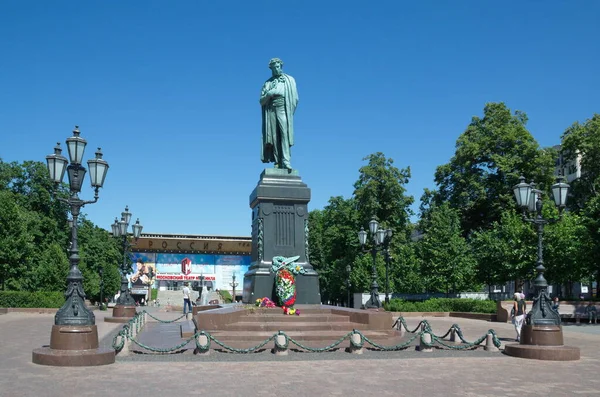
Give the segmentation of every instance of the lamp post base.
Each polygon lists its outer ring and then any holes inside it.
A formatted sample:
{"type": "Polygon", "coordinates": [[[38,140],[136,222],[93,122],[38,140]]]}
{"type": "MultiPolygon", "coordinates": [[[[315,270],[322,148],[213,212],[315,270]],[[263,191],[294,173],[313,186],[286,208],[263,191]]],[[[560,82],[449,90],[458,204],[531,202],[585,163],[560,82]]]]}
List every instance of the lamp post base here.
{"type": "Polygon", "coordinates": [[[97,325],[70,326],[58,325],[54,325],[52,329],[51,336],[50,345],[33,350],[32,355],[32,362],[36,364],[55,366],[94,366],[111,364],[115,362],[115,350],[111,348],[99,348],[97,325]]]}
{"type": "Polygon", "coordinates": [[[530,359],[560,361],[572,361],[580,359],[580,349],[576,347],[566,346],[563,345],[563,338],[562,327],[559,325],[540,325],[536,326],[528,325],[523,325],[521,332],[521,340],[519,344],[509,344],[505,346],[505,353],[510,356],[530,359]]]}
{"type": "Polygon", "coordinates": [[[136,306],[116,305],[113,309],[113,317],[105,317],[105,322],[118,323],[127,323],[133,318],[136,313],[136,306]]]}

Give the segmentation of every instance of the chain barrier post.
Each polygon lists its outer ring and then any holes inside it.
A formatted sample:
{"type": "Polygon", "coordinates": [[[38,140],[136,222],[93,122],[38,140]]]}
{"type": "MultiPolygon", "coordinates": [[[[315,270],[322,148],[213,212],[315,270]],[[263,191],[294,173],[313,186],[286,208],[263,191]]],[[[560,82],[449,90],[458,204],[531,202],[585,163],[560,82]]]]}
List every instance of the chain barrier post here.
{"type": "Polygon", "coordinates": [[[498,352],[499,350],[494,344],[493,335],[491,332],[486,335],[486,343],[484,347],[484,350],[494,352],[498,352]]]}
{"type": "Polygon", "coordinates": [[[286,334],[281,331],[280,330],[276,336],[275,335],[274,342],[274,347],[272,351],[273,354],[283,356],[288,355],[288,339],[286,334]]]}
{"type": "Polygon", "coordinates": [[[432,346],[432,335],[428,332],[423,332],[422,331],[420,340],[419,351],[424,352],[431,352],[433,351],[432,346]]]}
{"type": "Polygon", "coordinates": [[[345,350],[348,352],[352,354],[359,354],[357,355],[363,354],[363,347],[364,343],[362,335],[357,331],[355,330],[354,329],[350,337],[350,342],[349,347],[345,350]]]}
{"type": "Polygon", "coordinates": [[[451,329],[450,336],[450,342],[456,343],[457,342],[456,337],[456,330],[453,326],[451,329]]]}
{"type": "Polygon", "coordinates": [[[196,337],[196,343],[197,349],[196,347],[195,353],[202,356],[206,356],[210,355],[210,348],[209,339],[207,335],[202,332],[203,333],[198,333],[196,337]]]}
{"type": "Polygon", "coordinates": [[[396,322],[396,330],[399,331],[400,336],[401,338],[404,334],[404,328],[401,319],[402,319],[400,316],[396,322]]]}

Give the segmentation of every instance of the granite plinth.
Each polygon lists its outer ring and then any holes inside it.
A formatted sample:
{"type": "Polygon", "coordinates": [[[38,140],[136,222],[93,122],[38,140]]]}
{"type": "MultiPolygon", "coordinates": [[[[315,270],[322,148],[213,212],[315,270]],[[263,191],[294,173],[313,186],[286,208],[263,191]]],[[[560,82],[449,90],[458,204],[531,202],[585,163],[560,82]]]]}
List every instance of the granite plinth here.
{"type": "Polygon", "coordinates": [[[104,321],[114,323],[126,323],[130,321],[134,317],[136,313],[136,307],[134,306],[116,305],[113,309],[113,317],[105,317],[104,321]]]}
{"type": "Polygon", "coordinates": [[[308,205],[311,195],[310,189],[301,179],[297,170],[265,169],[261,174],[258,184],[250,196],[249,200],[252,211],[252,246],[251,265],[244,277],[243,292],[243,302],[252,303],[257,299],[265,297],[275,300],[274,274],[271,273],[272,259],[276,256],[290,257],[298,256],[296,263],[304,268],[305,274],[296,276],[296,304],[317,304],[321,302],[318,275],[310,263],[308,240],[308,205]]]}
{"type": "Polygon", "coordinates": [[[564,346],[551,346],[529,345],[524,345],[514,343],[516,344],[507,344],[504,351],[507,355],[520,358],[531,359],[554,361],[574,361],[580,359],[580,349],[576,347],[564,346]]]}
{"type": "Polygon", "coordinates": [[[53,325],[51,334],[50,345],[33,350],[32,355],[32,360],[34,364],[57,366],[93,366],[110,364],[115,362],[115,353],[114,349],[106,348],[99,348],[97,326],[93,325],[73,326],[53,325]]]}
{"type": "Polygon", "coordinates": [[[510,356],[529,359],[560,361],[571,361],[580,359],[580,350],[576,347],[564,346],[562,328],[560,325],[524,325],[521,330],[520,344],[509,344],[505,346],[505,353],[510,356]]]}
{"type": "Polygon", "coordinates": [[[39,365],[60,366],[95,366],[113,364],[115,361],[115,350],[108,348],[101,348],[85,350],[59,350],[48,347],[44,347],[33,350],[32,356],[32,362],[39,365]]]}

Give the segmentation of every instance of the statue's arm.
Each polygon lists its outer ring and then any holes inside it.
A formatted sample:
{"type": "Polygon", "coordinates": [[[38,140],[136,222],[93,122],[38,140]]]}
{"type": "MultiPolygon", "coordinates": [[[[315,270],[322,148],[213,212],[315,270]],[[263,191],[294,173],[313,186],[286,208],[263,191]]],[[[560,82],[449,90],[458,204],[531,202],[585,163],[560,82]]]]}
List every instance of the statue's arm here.
{"type": "Polygon", "coordinates": [[[267,104],[271,98],[272,94],[269,89],[268,87],[269,85],[269,81],[267,81],[263,86],[261,92],[260,98],[260,102],[261,106],[263,106],[267,105],[267,104]]]}

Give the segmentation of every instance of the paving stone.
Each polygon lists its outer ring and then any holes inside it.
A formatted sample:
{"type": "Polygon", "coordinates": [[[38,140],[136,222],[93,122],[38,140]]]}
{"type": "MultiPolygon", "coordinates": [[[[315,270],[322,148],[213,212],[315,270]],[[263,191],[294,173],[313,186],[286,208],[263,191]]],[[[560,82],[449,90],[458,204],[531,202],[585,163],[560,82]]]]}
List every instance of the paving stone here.
{"type": "MultiPolygon", "coordinates": [[[[524,360],[482,350],[460,352],[435,350],[427,354],[409,350],[394,352],[377,352],[366,350],[362,356],[340,352],[315,354],[290,352],[289,356],[276,356],[268,352],[249,355],[215,353],[203,358],[190,353],[153,356],[131,354],[127,357],[118,357],[115,364],[101,367],[69,368],[39,366],[31,362],[32,350],[49,343],[53,315],[40,314],[9,313],[0,317],[0,396],[57,396],[70,395],[93,396],[145,396],[217,394],[221,396],[374,396],[518,396],[596,396],[600,394],[600,326],[564,326],[565,344],[581,348],[581,360],[576,362],[557,362],[524,360]]],[[[435,334],[443,333],[454,323],[459,323],[467,340],[474,340],[493,327],[504,343],[514,343],[515,332],[512,325],[456,318],[428,318],[435,334]]],[[[104,312],[96,312],[101,345],[112,345],[112,338],[120,325],[103,322],[104,312]]],[[[177,318],[181,313],[153,312],[160,318],[177,318]]],[[[421,319],[413,318],[407,320],[409,327],[415,327],[421,319]]]]}

